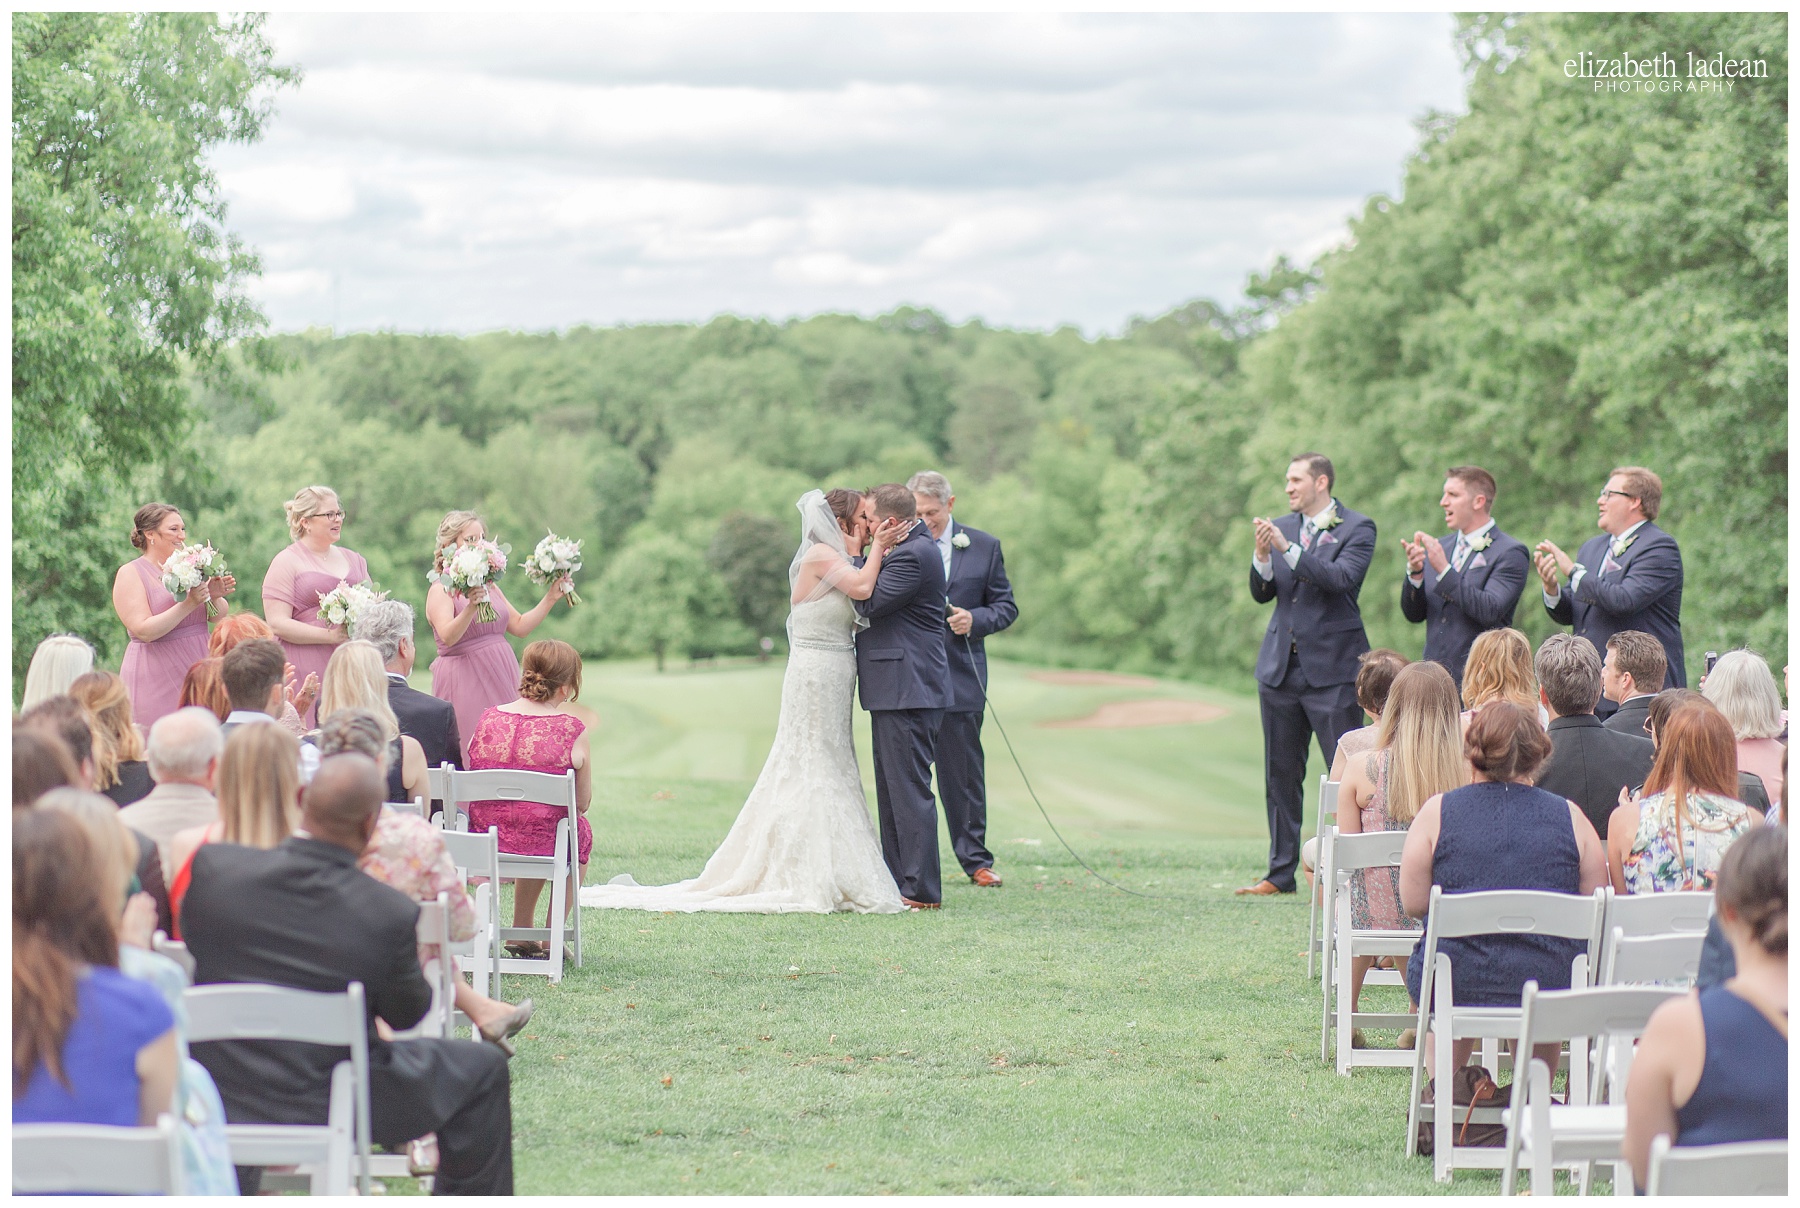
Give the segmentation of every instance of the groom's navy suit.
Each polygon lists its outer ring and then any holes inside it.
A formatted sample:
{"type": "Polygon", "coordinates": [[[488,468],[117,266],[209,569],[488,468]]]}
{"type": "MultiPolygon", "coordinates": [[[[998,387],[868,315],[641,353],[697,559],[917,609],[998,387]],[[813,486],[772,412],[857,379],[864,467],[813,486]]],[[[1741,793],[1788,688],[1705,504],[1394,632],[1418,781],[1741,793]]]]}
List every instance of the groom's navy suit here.
{"type": "MultiPolygon", "coordinates": [[[[1496,525],[1486,533],[1493,541],[1484,549],[1467,553],[1461,572],[1452,563],[1440,575],[1427,561],[1421,570],[1421,584],[1417,586],[1404,577],[1401,594],[1402,613],[1409,622],[1427,624],[1423,659],[1444,665],[1460,688],[1470,649],[1478,636],[1489,629],[1512,627],[1515,610],[1527,582],[1530,558],[1525,544],[1499,530],[1496,525]]],[[[1446,558],[1453,558],[1458,534],[1453,532],[1440,539],[1446,558]]]]}
{"type": "Polygon", "coordinates": [[[944,639],[946,587],[940,552],[923,523],[884,557],[871,598],[856,603],[856,610],[871,623],[855,638],[861,705],[871,713],[873,756],[883,856],[903,898],[935,904],[942,900],[936,804],[930,784],[938,732],[951,697],[944,639]]]}
{"type": "MultiPolygon", "coordinates": [[[[1284,893],[1295,889],[1308,743],[1315,735],[1328,767],[1340,736],[1363,722],[1353,689],[1361,655],[1370,649],[1356,599],[1376,547],[1376,526],[1371,519],[1332,501],[1340,523],[1316,535],[1291,568],[1284,554],[1271,550],[1272,578],[1265,580],[1253,564],[1249,574],[1251,596],[1259,603],[1276,602],[1255,666],[1265,743],[1265,791],[1270,840],[1268,880],[1284,893]]],[[[1298,549],[1305,519],[1296,512],[1274,520],[1275,527],[1298,549]]]]}

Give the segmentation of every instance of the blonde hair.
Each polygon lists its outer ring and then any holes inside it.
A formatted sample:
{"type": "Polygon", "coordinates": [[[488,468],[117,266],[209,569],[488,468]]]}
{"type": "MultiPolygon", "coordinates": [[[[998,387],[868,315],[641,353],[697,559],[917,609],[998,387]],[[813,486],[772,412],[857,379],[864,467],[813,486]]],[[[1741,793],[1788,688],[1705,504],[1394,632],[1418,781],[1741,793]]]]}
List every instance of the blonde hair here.
{"type": "Polygon", "coordinates": [[[30,662],[19,707],[22,712],[50,697],[66,694],[73,681],[94,668],[94,650],[86,641],[72,634],[51,634],[38,644],[30,662]]]}
{"type": "Polygon", "coordinates": [[[283,504],[292,537],[296,542],[304,536],[306,521],[324,511],[327,502],[337,503],[341,508],[341,501],[335,490],[321,485],[313,485],[301,488],[291,500],[283,504]]]}
{"type": "Polygon", "coordinates": [[[144,760],[144,743],[133,723],[131,701],[121,678],[108,670],[87,672],[72,683],[68,694],[87,708],[93,720],[95,779],[95,788],[101,791],[118,783],[117,767],[121,762],[144,760]]]}
{"type": "Polygon", "coordinates": [[[400,734],[397,718],[387,700],[387,679],[383,661],[377,648],[368,641],[352,640],[342,644],[330,655],[318,698],[318,715],[322,720],[343,709],[361,709],[374,713],[381,721],[388,741],[400,734]]]}
{"type": "Polygon", "coordinates": [[[1387,814],[1394,820],[1408,826],[1428,798],[1465,785],[1468,781],[1455,682],[1443,666],[1429,661],[1407,664],[1394,678],[1381,719],[1377,748],[1388,751],[1387,814]]]}
{"type": "Polygon", "coordinates": [[[433,569],[437,572],[443,572],[443,552],[445,548],[453,545],[461,531],[472,523],[481,523],[485,534],[486,523],[478,513],[468,510],[453,510],[446,513],[438,528],[433,553],[433,569]]]}
{"type": "Polygon", "coordinates": [[[1760,655],[1741,647],[1721,656],[1701,688],[1702,695],[1716,705],[1730,723],[1737,740],[1779,737],[1782,731],[1780,694],[1767,662],[1760,655]]]}
{"type": "Polygon", "coordinates": [[[238,726],[227,741],[217,772],[216,797],[222,828],[222,841],[266,850],[277,846],[293,832],[298,814],[299,773],[299,743],[292,733],[278,723],[238,726]]]}
{"type": "Polygon", "coordinates": [[[1462,688],[1462,701],[1465,709],[1474,710],[1495,700],[1507,700],[1533,712],[1539,705],[1538,688],[1533,669],[1533,654],[1529,640],[1522,632],[1510,627],[1485,631],[1475,639],[1465,666],[1462,688]]]}

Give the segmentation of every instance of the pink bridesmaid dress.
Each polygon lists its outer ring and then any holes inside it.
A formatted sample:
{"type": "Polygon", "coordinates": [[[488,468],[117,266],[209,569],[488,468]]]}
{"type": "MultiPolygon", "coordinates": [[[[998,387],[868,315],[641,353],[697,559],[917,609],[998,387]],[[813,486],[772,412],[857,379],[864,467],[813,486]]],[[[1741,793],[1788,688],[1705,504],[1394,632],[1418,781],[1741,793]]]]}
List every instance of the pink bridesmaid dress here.
{"type": "MultiPolygon", "coordinates": [[[[323,629],[331,628],[319,619],[319,599],[337,588],[340,582],[355,584],[370,581],[366,559],[362,555],[339,546],[348,564],[348,573],[342,576],[328,573],[320,559],[302,543],[297,541],[276,555],[271,563],[262,585],[262,596],[288,603],[294,620],[323,629]]],[[[322,684],[327,663],[337,646],[328,644],[294,644],[278,639],[295,671],[295,687],[302,685],[309,674],[316,674],[322,684]]],[[[308,730],[317,726],[315,703],[302,719],[308,730]]]]}
{"type": "MultiPolygon", "coordinates": [[[[119,673],[131,700],[134,722],[146,728],[178,707],[183,680],[193,664],[208,657],[208,627],[205,609],[196,609],[180,621],[173,629],[151,643],[130,638],[119,673]]],[[[163,587],[161,573],[145,556],[132,561],[144,588],[152,616],[161,614],[181,602],[163,587]]]]}
{"type": "MultiPolygon", "coordinates": [[[[431,665],[433,695],[452,704],[456,712],[458,732],[462,739],[466,767],[470,739],[488,708],[516,700],[521,676],[520,664],[506,637],[506,627],[511,614],[510,605],[497,585],[491,583],[487,593],[498,619],[491,622],[472,622],[460,640],[452,647],[437,642],[437,656],[431,665]]],[[[471,606],[466,597],[452,596],[453,618],[471,606]]]]}

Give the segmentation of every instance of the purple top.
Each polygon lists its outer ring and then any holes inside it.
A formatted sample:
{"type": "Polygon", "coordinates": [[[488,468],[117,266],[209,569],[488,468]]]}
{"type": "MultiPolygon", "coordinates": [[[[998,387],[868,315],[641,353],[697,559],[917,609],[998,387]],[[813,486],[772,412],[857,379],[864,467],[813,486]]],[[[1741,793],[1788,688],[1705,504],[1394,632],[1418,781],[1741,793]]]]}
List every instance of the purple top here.
{"type": "Polygon", "coordinates": [[[68,1086],[57,1080],[40,1060],[23,1095],[13,1100],[14,1123],[75,1123],[135,1127],[139,1124],[140,1081],[136,1067],[137,1052],[175,1026],[172,1011],[154,986],[128,978],[115,968],[94,966],[78,977],[77,1011],[63,1045],[61,1059],[68,1086]]]}

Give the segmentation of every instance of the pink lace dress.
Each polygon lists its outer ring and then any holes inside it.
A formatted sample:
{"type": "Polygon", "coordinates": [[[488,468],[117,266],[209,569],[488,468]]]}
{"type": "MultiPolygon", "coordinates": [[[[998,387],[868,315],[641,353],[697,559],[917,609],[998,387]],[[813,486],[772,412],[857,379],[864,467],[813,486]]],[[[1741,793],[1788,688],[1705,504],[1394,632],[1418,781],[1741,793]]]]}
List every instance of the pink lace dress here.
{"type": "MultiPolygon", "coordinates": [[[[498,619],[492,622],[473,622],[454,646],[437,645],[437,655],[431,666],[433,695],[452,704],[456,713],[458,733],[464,737],[465,767],[473,734],[487,709],[518,699],[521,674],[519,662],[506,637],[506,626],[511,615],[510,605],[496,585],[489,585],[488,594],[498,619]]],[[[452,596],[453,616],[459,616],[471,605],[465,598],[452,596]]]]}
{"type": "MultiPolygon", "coordinates": [[[[183,680],[193,664],[207,657],[208,627],[204,608],[191,612],[166,634],[150,643],[130,639],[120,667],[120,675],[131,701],[134,722],[147,730],[157,719],[177,709],[183,680]]],[[[131,562],[143,584],[152,616],[162,614],[180,603],[162,585],[160,571],[144,556],[131,562]]]]}
{"type": "MultiPolygon", "coordinates": [[[[366,558],[355,552],[338,546],[348,564],[348,573],[341,576],[329,573],[316,555],[302,543],[295,542],[274,556],[261,587],[264,600],[279,600],[289,605],[294,620],[320,628],[330,628],[319,620],[319,599],[343,582],[351,584],[367,582],[370,578],[366,558]]],[[[326,666],[336,646],[328,644],[295,644],[279,641],[295,671],[295,687],[302,685],[309,674],[316,674],[322,683],[326,666]]],[[[317,726],[315,703],[302,720],[307,730],[317,726]]]]}
{"type": "MultiPolygon", "coordinates": [[[[572,746],[585,730],[585,723],[570,715],[534,716],[488,708],[482,715],[468,743],[468,770],[501,768],[563,775],[571,766],[572,746]]],[[[527,855],[553,855],[556,823],[567,816],[565,808],[536,802],[491,800],[469,803],[469,827],[476,833],[497,826],[501,851],[527,855]]],[[[592,846],[592,829],[586,817],[577,817],[577,842],[579,863],[587,864],[592,846]]]]}
{"type": "MultiPolygon", "coordinates": [[[[1420,927],[1421,923],[1405,914],[1400,904],[1399,868],[1367,868],[1354,875],[1350,882],[1352,925],[1354,929],[1411,929],[1420,927]]],[[[1366,772],[1374,783],[1374,793],[1369,804],[1361,808],[1359,815],[1362,833],[1407,830],[1407,824],[1397,822],[1388,814],[1387,799],[1391,753],[1385,749],[1364,753],[1366,772]]]]}

